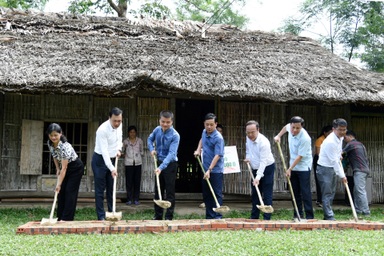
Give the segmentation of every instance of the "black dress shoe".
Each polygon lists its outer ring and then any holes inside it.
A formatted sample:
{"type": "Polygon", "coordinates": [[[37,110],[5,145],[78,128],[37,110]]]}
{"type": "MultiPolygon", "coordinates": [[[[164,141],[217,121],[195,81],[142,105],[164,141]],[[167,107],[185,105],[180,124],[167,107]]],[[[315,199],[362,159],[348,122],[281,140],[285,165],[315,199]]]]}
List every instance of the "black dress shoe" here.
{"type": "Polygon", "coordinates": [[[158,217],[154,216],[156,217],[153,217],[153,220],[162,220],[162,218],[158,217]]]}

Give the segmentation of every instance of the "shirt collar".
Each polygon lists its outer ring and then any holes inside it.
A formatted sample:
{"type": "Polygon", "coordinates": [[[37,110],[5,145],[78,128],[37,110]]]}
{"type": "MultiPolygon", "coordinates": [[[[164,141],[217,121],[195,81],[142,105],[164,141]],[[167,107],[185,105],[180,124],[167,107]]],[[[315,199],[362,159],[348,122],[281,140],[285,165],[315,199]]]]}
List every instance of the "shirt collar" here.
{"type": "Polygon", "coordinates": [[[204,129],[205,135],[207,137],[212,137],[219,131],[215,130],[210,134],[208,135],[207,131],[204,129]]]}

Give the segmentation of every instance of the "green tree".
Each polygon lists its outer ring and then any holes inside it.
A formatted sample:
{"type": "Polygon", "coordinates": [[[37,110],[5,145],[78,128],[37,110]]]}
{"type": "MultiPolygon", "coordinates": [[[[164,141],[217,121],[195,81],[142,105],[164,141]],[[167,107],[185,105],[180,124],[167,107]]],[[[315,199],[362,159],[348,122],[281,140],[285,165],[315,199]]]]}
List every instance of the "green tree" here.
{"type": "Polygon", "coordinates": [[[371,4],[372,8],[365,14],[364,25],[358,29],[358,35],[366,51],[358,55],[363,62],[365,62],[370,69],[375,71],[384,72],[384,11],[383,4],[376,2],[371,4]]]}
{"type": "MultiPolygon", "coordinates": [[[[196,20],[200,21],[205,20],[210,24],[215,23],[219,23],[235,25],[242,28],[249,21],[246,17],[239,14],[231,5],[236,4],[239,6],[244,6],[246,0],[173,0],[174,4],[176,7],[177,19],[182,20],[196,20]]],[[[172,18],[172,14],[170,8],[162,4],[162,0],[138,0],[142,3],[138,10],[130,9],[128,8],[132,1],[128,0],[71,0],[69,10],[72,13],[93,14],[99,11],[109,14],[117,13],[119,17],[125,17],[128,12],[136,17],[141,16],[147,16],[158,19],[165,17],[172,18]]]]}
{"type": "Polygon", "coordinates": [[[11,8],[28,9],[32,9],[30,8],[36,9],[43,10],[48,0],[0,0],[0,6],[5,7],[11,8]]]}
{"type": "Polygon", "coordinates": [[[314,23],[321,24],[324,28],[325,33],[314,32],[318,35],[321,42],[334,53],[338,45],[342,48],[341,56],[345,58],[349,61],[354,58],[358,58],[367,65],[367,67],[373,70],[380,70],[378,66],[378,62],[384,63],[383,46],[384,27],[382,22],[384,15],[384,3],[380,2],[355,0],[305,0],[300,9],[301,16],[297,19],[289,18],[285,21],[285,25],[280,30],[298,35],[304,31],[309,31],[314,23]],[[361,49],[365,53],[358,53],[361,49]]]}
{"type": "Polygon", "coordinates": [[[171,12],[169,8],[161,3],[161,0],[139,0],[142,4],[137,11],[128,7],[132,4],[132,0],[70,0],[69,12],[74,14],[78,13],[83,14],[94,14],[98,11],[104,12],[106,14],[112,15],[116,13],[118,17],[126,17],[127,13],[129,13],[136,17],[140,15],[146,15],[151,17],[160,19],[164,16],[169,17],[171,12]]]}
{"type": "Polygon", "coordinates": [[[233,4],[240,6],[240,8],[244,6],[247,0],[182,0],[180,1],[176,1],[176,6],[177,19],[182,20],[186,20],[205,21],[209,24],[229,24],[234,25],[238,27],[243,28],[249,20],[249,19],[244,16],[240,15],[239,12],[234,9],[233,4]]]}
{"type": "Polygon", "coordinates": [[[98,11],[102,11],[106,14],[112,14],[116,12],[118,17],[126,17],[128,6],[131,2],[131,0],[119,0],[115,1],[111,0],[71,0],[70,5],[68,9],[69,12],[75,14],[94,14],[98,11]]]}

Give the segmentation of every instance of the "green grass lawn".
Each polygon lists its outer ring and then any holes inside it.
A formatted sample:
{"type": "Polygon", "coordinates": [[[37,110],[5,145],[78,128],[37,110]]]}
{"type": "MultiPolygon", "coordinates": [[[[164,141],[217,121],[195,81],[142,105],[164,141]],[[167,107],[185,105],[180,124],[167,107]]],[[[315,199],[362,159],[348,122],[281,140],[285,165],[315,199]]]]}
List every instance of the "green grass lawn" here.
{"type": "MultiPolygon", "coordinates": [[[[148,255],[243,255],[375,255],[384,255],[384,231],[334,230],[296,231],[287,230],[268,232],[270,231],[252,231],[248,230],[238,231],[159,233],[103,235],[98,234],[86,235],[75,234],[65,235],[16,235],[17,227],[30,221],[49,217],[48,209],[35,208],[31,209],[0,209],[0,255],[148,255]]],[[[95,218],[95,208],[84,208],[77,211],[75,220],[88,220],[95,218]]],[[[133,214],[123,213],[123,219],[151,219],[154,210],[145,210],[133,214]]],[[[288,220],[292,219],[292,211],[286,210],[278,210],[273,214],[273,219],[288,220]]],[[[383,209],[373,209],[369,221],[384,221],[383,209]]],[[[353,218],[350,210],[339,211],[334,212],[338,220],[347,220],[353,218]]],[[[249,212],[232,211],[224,216],[230,218],[249,218],[249,212]]],[[[203,218],[205,217],[195,214],[186,216],[175,215],[175,219],[188,219],[203,218]]],[[[318,210],[315,217],[321,220],[323,212],[318,210]]]]}

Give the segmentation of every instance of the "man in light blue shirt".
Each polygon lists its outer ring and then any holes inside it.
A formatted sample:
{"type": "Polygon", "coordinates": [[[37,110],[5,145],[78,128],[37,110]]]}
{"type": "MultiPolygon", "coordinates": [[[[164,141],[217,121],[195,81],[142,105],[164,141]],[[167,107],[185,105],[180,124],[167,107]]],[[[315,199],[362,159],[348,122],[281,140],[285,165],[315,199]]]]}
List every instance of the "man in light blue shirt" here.
{"type": "MultiPolygon", "coordinates": [[[[164,194],[164,189],[166,193],[165,200],[171,202],[171,207],[167,208],[165,215],[165,220],[172,220],[175,206],[175,186],[178,163],[177,153],[180,141],[180,135],[173,127],[173,122],[174,116],[172,112],[167,110],[165,110],[160,113],[159,127],[158,125],[149,136],[147,141],[149,152],[150,150],[152,156],[157,155],[157,164],[158,168],[154,172],[159,174],[161,193],[164,194]]],[[[154,220],[163,220],[163,208],[154,203],[155,216],[154,215],[154,220]]],[[[155,184],[155,200],[159,200],[159,196],[156,181],[155,184]]]]}
{"type": "MultiPolygon", "coordinates": [[[[279,134],[274,138],[276,142],[280,142],[280,138],[284,133],[288,132],[288,138],[290,154],[290,165],[286,173],[286,174],[291,180],[292,187],[297,205],[300,216],[300,219],[304,217],[302,204],[304,204],[305,215],[306,219],[313,219],[314,217],[312,201],[310,174],[312,163],[312,152],[311,139],[307,131],[303,128],[304,124],[304,119],[298,116],[291,117],[290,123],[283,127],[279,134]]],[[[294,211],[294,218],[297,218],[296,213],[294,211]]]]}

